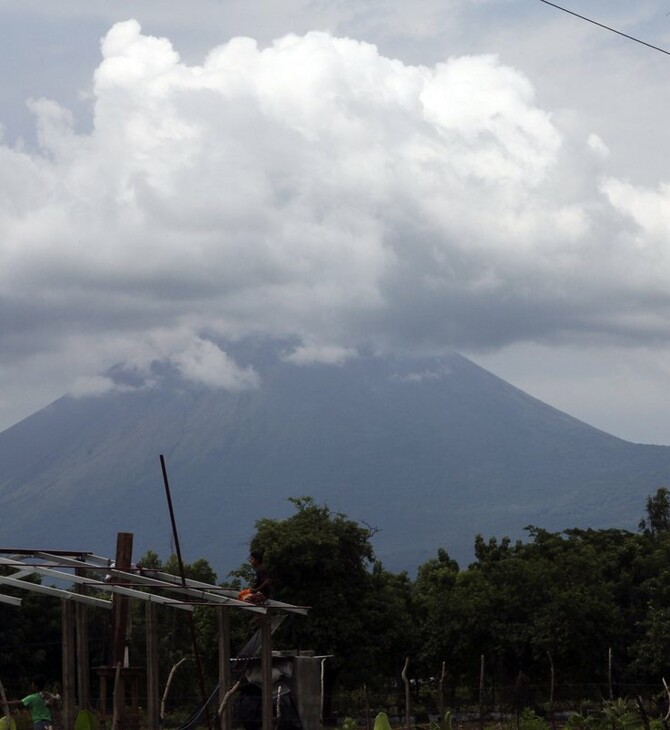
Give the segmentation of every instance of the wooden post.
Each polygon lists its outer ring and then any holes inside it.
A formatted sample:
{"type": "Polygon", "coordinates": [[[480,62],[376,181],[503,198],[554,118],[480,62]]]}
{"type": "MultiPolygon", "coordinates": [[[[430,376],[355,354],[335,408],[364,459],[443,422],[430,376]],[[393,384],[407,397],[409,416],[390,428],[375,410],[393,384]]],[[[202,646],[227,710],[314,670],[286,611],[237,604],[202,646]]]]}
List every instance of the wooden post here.
{"type": "MultiPolygon", "coordinates": [[[[129,598],[115,593],[112,598],[112,648],[111,665],[116,668],[113,695],[113,726],[124,726],[125,720],[125,678],[121,674],[121,669],[125,663],[126,634],[129,612],[129,598]]],[[[121,570],[130,570],[133,544],[133,533],[117,533],[117,541],[114,568],[121,570]]],[[[110,582],[115,583],[118,579],[113,577],[110,582]]]]}
{"type": "Polygon", "coordinates": [[[549,707],[549,715],[552,728],[556,728],[556,722],[554,712],[554,699],[555,677],[555,669],[553,659],[551,652],[547,651],[547,655],[550,663],[550,684],[549,707]]]}
{"type": "MultiPolygon", "coordinates": [[[[90,710],[90,669],[88,625],[88,605],[77,601],[75,609],[77,660],[77,697],[79,710],[90,710]]],[[[88,593],[85,585],[77,584],[75,591],[82,594],[88,593]]],[[[76,572],[79,576],[84,572],[77,568],[76,572]]]]}
{"type": "Polygon", "coordinates": [[[99,672],[99,705],[98,710],[101,717],[104,718],[108,715],[107,684],[107,676],[103,672],[99,672]]]}
{"type": "Polygon", "coordinates": [[[484,726],[484,686],[485,664],[485,656],[482,654],[480,658],[480,671],[479,694],[479,723],[481,730],[483,730],[484,726]]]}
{"type": "Polygon", "coordinates": [[[372,730],[371,717],[369,696],[367,684],[364,684],[363,687],[365,707],[366,726],[366,730],[372,730]]]}
{"type": "Polygon", "coordinates": [[[401,675],[404,684],[405,690],[405,723],[407,730],[410,730],[410,694],[409,681],[407,675],[407,670],[409,663],[409,656],[407,656],[405,662],[401,675]]]}
{"type": "Polygon", "coordinates": [[[6,728],[10,729],[12,720],[11,715],[10,707],[7,702],[7,699],[4,687],[0,680],[0,702],[2,706],[3,713],[6,720],[6,728]]]}
{"type": "Polygon", "coordinates": [[[123,727],[124,705],[124,679],[122,676],[122,663],[118,662],[115,670],[113,690],[113,699],[112,703],[113,707],[112,726],[112,730],[118,730],[123,727]]]}
{"type": "MultiPolygon", "coordinates": [[[[112,665],[116,667],[119,662],[123,667],[124,663],[126,633],[129,610],[129,598],[114,593],[113,598],[113,616],[112,665]]],[[[133,539],[133,533],[118,533],[116,550],[115,567],[119,570],[129,570],[131,566],[133,539]]]]}
{"type": "Polygon", "coordinates": [[[272,660],[271,637],[271,625],[270,610],[268,609],[266,615],[261,617],[261,635],[262,639],[261,658],[262,690],[262,730],[271,730],[273,725],[272,696],[272,660]]]}
{"type": "Polygon", "coordinates": [[[62,645],[62,694],[63,708],[62,713],[64,728],[73,728],[76,712],[75,691],[76,666],[75,661],[75,608],[72,601],[62,598],[61,603],[62,645]]]}
{"type": "MultiPolygon", "coordinates": [[[[227,607],[223,606],[218,609],[219,683],[219,702],[220,704],[231,688],[232,679],[231,666],[230,629],[230,613],[227,607]]],[[[232,709],[227,702],[219,719],[221,730],[232,730],[232,709]]]]}
{"type": "Polygon", "coordinates": [[[444,686],[446,675],[446,662],[443,660],[441,667],[441,672],[438,684],[438,692],[437,703],[439,715],[439,724],[440,730],[446,730],[445,712],[444,693],[444,686]]]}
{"type": "Polygon", "coordinates": [[[612,647],[609,647],[608,654],[608,675],[609,695],[609,699],[613,701],[613,693],[612,670],[612,647]]]}
{"type": "Polygon", "coordinates": [[[158,730],[160,726],[160,700],[158,644],[158,632],[156,604],[149,601],[146,605],[146,641],[147,663],[147,716],[148,730],[158,730]]]}

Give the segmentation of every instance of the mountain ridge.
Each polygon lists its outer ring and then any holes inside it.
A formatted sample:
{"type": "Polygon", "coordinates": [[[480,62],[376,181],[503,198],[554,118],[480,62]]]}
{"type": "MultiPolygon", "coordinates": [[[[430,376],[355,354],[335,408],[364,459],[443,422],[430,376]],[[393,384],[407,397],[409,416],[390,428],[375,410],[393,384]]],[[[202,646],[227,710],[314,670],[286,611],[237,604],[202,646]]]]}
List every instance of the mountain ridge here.
{"type": "MultiPolygon", "coordinates": [[[[363,357],[338,365],[295,365],[281,358],[282,348],[240,348],[234,355],[242,366],[253,364],[261,378],[258,389],[232,393],[188,384],[168,368],[158,365],[152,375],[156,387],[76,399],[67,395],[0,434],[0,512],[10,516],[2,532],[12,547],[50,546],[111,553],[117,531],[135,532],[136,556],[150,548],[163,555],[171,551],[171,536],[158,456],[165,455],[182,547],[188,560],[206,556],[221,576],[243,562],[256,519],[286,517],[293,511],[288,498],[306,495],[378,530],[372,541],[377,554],[390,569],[411,571],[443,547],[462,565],[471,561],[475,535],[520,537],[528,523],[556,531],[574,527],[619,527],[634,529],[643,512],[645,498],[665,482],[670,471],[670,447],[634,444],[606,433],[545,404],[457,354],[431,358],[363,357]]],[[[127,376],[121,369],[113,375],[121,381],[127,376]]]]}

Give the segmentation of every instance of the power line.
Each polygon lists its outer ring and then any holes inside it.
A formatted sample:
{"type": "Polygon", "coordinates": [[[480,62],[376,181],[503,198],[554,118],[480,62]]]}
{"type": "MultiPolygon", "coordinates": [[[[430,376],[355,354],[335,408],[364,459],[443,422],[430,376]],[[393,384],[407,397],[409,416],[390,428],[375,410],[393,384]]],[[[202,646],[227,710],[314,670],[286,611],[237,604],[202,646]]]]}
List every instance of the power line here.
{"type": "Polygon", "coordinates": [[[667,55],[670,55],[670,51],[664,49],[627,34],[589,18],[581,15],[558,5],[548,0],[539,0],[542,2],[569,14],[624,37],[667,55]]]}

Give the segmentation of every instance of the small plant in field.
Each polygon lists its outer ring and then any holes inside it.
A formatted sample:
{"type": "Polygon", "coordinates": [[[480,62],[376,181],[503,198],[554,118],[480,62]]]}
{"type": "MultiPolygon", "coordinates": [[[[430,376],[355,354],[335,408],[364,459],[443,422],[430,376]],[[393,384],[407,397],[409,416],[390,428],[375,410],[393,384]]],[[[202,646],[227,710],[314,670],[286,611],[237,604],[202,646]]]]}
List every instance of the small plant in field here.
{"type": "Polygon", "coordinates": [[[642,723],[631,701],[623,697],[604,702],[599,711],[586,716],[578,713],[570,716],[567,723],[568,730],[631,730],[642,723]]]}
{"type": "Polygon", "coordinates": [[[344,717],[342,724],[342,730],[357,730],[358,726],[356,719],[349,717],[344,717]]]}
{"type": "Polygon", "coordinates": [[[524,708],[520,716],[518,726],[520,730],[549,730],[549,724],[544,718],[540,717],[530,708],[524,708]]]}
{"type": "Polygon", "coordinates": [[[597,725],[599,721],[597,717],[593,715],[586,715],[575,712],[569,716],[565,727],[569,730],[587,730],[597,725]]]}
{"type": "MultiPolygon", "coordinates": [[[[444,730],[452,730],[452,713],[449,709],[448,711],[446,711],[444,716],[443,721],[444,730]]],[[[440,723],[433,721],[430,724],[430,730],[442,730],[440,723]]]]}
{"type": "Polygon", "coordinates": [[[640,721],[632,703],[627,698],[619,698],[604,703],[602,711],[602,716],[606,725],[617,730],[621,730],[639,724],[640,721]]]}

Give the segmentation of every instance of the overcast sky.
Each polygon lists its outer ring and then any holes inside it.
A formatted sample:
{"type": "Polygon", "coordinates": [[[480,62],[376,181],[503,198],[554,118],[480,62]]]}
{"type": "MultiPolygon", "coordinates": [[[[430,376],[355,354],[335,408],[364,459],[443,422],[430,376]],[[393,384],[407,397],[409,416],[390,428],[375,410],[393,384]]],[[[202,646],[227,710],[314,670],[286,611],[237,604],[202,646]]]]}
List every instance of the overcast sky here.
{"type": "MultiPolygon", "coordinates": [[[[170,361],[191,379],[224,388],[257,388],[258,374],[236,362],[214,342],[251,335],[294,337],[300,344],[288,356],[297,366],[314,361],[340,363],[360,352],[459,352],[536,397],[614,435],[638,442],[670,444],[670,84],[670,57],[535,0],[225,0],[83,2],[79,0],[0,0],[0,429],[8,427],[66,392],[83,395],[107,392],[114,384],[99,375],[118,362],[141,371],[155,358],[170,361]]],[[[670,51],[670,4],[643,0],[566,0],[562,6],[670,51]]]]}

